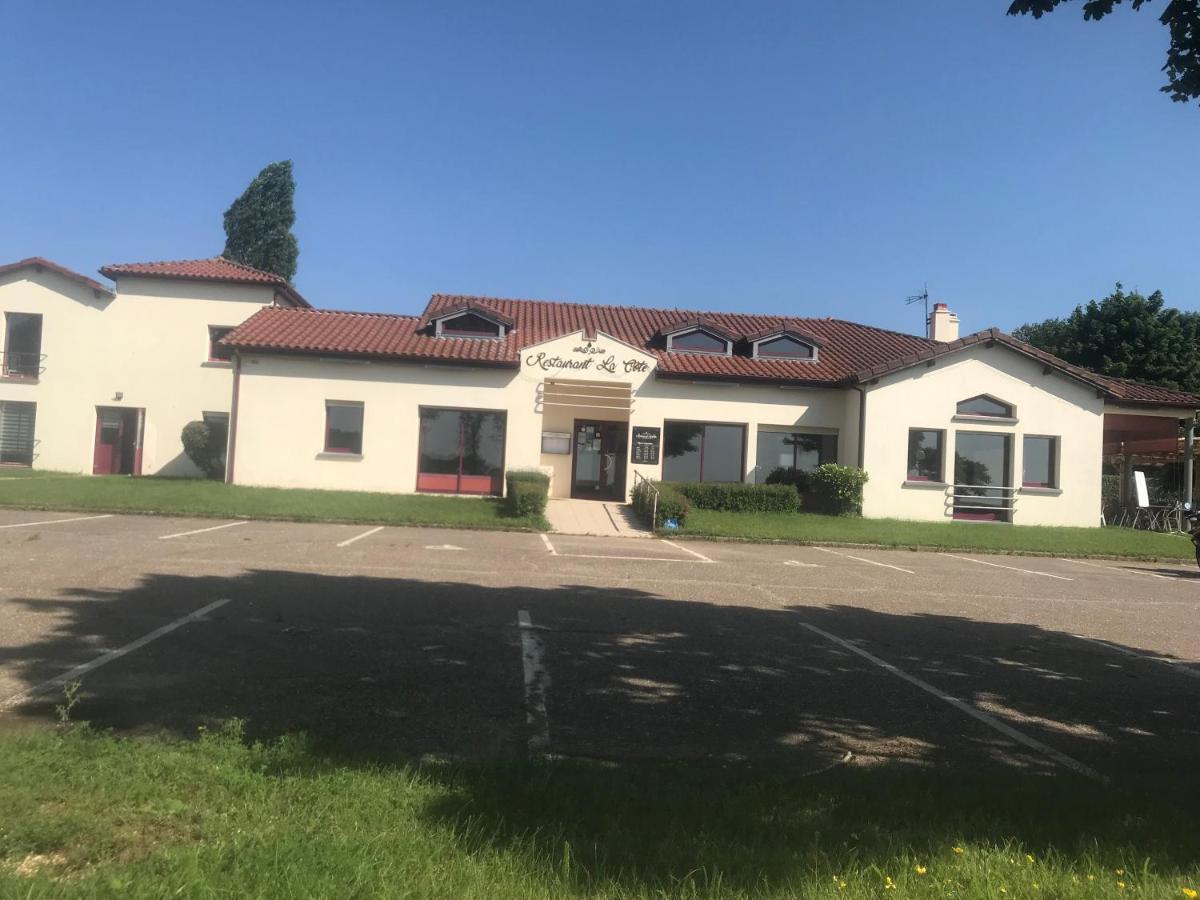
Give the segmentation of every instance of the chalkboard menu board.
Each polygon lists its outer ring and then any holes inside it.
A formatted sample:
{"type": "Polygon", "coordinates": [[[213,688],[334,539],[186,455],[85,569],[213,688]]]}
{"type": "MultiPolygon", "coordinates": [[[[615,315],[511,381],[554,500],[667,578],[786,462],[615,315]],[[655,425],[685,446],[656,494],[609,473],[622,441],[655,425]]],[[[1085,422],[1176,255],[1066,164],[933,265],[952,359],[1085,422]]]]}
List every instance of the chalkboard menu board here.
{"type": "Polygon", "coordinates": [[[659,427],[633,427],[632,432],[632,442],[631,461],[635,464],[657,465],[659,463],[661,430],[659,427]]]}

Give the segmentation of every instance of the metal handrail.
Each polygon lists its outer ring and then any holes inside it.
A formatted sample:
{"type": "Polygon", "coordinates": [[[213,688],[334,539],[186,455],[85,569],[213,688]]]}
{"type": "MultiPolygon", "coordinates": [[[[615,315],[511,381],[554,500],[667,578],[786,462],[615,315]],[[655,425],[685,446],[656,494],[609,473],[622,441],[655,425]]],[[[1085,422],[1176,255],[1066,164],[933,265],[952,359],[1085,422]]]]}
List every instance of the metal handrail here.
{"type": "Polygon", "coordinates": [[[12,351],[0,352],[0,370],[5,376],[20,377],[37,377],[45,370],[41,364],[46,358],[46,354],[12,351]]]}
{"type": "Polygon", "coordinates": [[[1016,486],[996,485],[974,485],[957,483],[947,486],[948,498],[954,509],[1014,512],[1020,488],[1016,486]],[[960,501],[965,500],[993,501],[989,503],[968,504],[960,501]],[[984,491],[999,492],[991,495],[979,493],[984,491]]]}
{"type": "Polygon", "coordinates": [[[635,469],[634,472],[634,488],[636,491],[639,481],[644,482],[653,495],[651,525],[652,530],[657,528],[657,508],[660,492],[651,481],[635,469]]]}

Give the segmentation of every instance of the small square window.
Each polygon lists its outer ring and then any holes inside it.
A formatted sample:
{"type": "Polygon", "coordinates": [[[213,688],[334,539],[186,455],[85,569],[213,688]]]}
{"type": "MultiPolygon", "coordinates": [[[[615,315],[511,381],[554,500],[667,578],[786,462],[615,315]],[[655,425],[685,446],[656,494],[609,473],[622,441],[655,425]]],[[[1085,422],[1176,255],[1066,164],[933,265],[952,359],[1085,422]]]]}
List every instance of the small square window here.
{"type": "Polygon", "coordinates": [[[1058,438],[1046,436],[1026,436],[1023,441],[1022,487],[1054,489],[1058,487],[1057,478],[1058,438]]]}
{"type": "Polygon", "coordinates": [[[220,326],[209,326],[209,344],[208,357],[209,361],[227,362],[232,360],[233,354],[233,349],[219,343],[224,337],[234,331],[234,327],[220,326]]]}
{"type": "Polygon", "coordinates": [[[362,454],[362,447],[364,408],[362,404],[326,402],[326,421],[324,451],[330,453],[362,454]]]}
{"type": "Polygon", "coordinates": [[[943,482],[944,478],[943,473],[943,440],[944,432],[940,430],[932,430],[910,429],[908,445],[907,481],[943,482]]]}

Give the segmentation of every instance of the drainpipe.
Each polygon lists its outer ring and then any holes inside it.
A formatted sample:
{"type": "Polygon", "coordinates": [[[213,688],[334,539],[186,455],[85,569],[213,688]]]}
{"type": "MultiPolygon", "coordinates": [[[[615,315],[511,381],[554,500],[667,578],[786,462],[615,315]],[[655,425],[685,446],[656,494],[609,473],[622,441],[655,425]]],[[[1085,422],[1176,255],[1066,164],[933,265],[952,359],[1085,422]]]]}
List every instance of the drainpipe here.
{"type": "Polygon", "coordinates": [[[857,462],[858,468],[863,469],[865,460],[865,408],[866,390],[859,386],[853,386],[860,396],[859,405],[859,426],[857,456],[857,462]]]}
{"type": "Polygon", "coordinates": [[[1191,504],[1193,500],[1193,474],[1195,450],[1195,431],[1196,421],[1194,412],[1192,419],[1185,421],[1184,442],[1184,461],[1183,470],[1184,492],[1184,502],[1191,504]]]}
{"type": "Polygon", "coordinates": [[[240,352],[234,351],[234,366],[229,428],[227,443],[225,483],[234,484],[234,469],[238,418],[240,375],[242,362],[240,352]]]}

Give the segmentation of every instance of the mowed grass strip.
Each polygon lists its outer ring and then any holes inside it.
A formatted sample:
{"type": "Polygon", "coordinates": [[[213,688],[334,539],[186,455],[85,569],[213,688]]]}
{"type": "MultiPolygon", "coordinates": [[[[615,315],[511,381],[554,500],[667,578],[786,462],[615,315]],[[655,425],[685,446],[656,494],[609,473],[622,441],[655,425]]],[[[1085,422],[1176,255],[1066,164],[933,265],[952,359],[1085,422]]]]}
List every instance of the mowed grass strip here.
{"type": "Polygon", "coordinates": [[[203,517],[240,517],[302,521],[334,521],[372,524],[442,526],[485,529],[544,530],[547,526],[541,517],[506,517],[499,499],[412,494],[250,487],[198,479],[107,476],[76,476],[47,473],[38,476],[0,480],[0,507],[53,510],[120,512],[203,517]]]}
{"type": "Polygon", "coordinates": [[[1195,783],[1105,789],[1071,776],[845,767],[806,777],[783,766],[559,762],[425,765],[343,757],[295,737],[249,746],[235,726],[190,742],[37,729],[0,735],[0,897],[266,897],[641,898],[748,897],[1181,898],[1200,886],[1199,846],[1194,837],[1195,783]]]}
{"type": "Polygon", "coordinates": [[[1105,556],[1194,560],[1194,549],[1186,535],[1167,534],[1112,527],[1085,528],[950,522],[946,523],[883,519],[846,518],[802,513],[739,513],[694,509],[681,533],[690,536],[785,542],[871,544],[905,549],[974,551],[998,553],[1031,553],[1061,556],[1105,556]]]}

